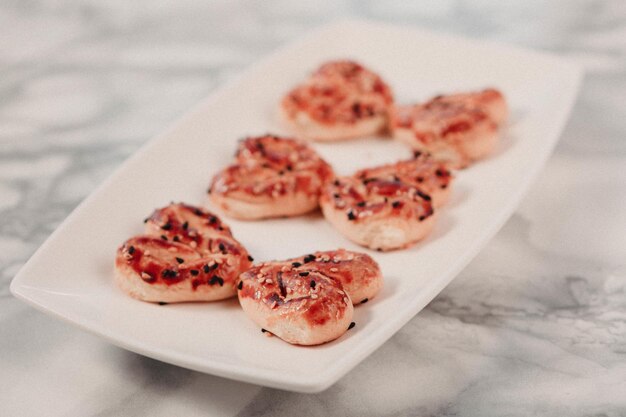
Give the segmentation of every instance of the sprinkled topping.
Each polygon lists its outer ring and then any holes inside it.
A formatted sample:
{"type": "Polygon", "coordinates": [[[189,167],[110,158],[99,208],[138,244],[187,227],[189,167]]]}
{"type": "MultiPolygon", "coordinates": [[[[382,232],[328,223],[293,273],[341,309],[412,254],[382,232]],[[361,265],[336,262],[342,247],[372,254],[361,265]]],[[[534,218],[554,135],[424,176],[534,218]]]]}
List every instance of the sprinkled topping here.
{"type": "Polygon", "coordinates": [[[368,298],[364,298],[360,303],[360,304],[364,304],[364,303],[368,302],[368,298]]]}
{"type": "Polygon", "coordinates": [[[219,243],[219,245],[218,246],[220,251],[224,252],[226,249],[225,245],[223,243],[219,243]]]}
{"type": "Polygon", "coordinates": [[[176,234],[173,238],[174,243],[175,242],[179,242],[180,240],[179,236],[177,235],[176,234]]]}
{"type": "Polygon", "coordinates": [[[309,272],[307,271],[303,271],[305,272],[300,272],[299,275],[304,277],[309,275],[309,272]]]}
{"type": "Polygon", "coordinates": [[[173,227],[172,226],[170,222],[165,223],[162,227],[161,225],[161,229],[165,230],[169,230],[173,227]]]}
{"type": "Polygon", "coordinates": [[[150,274],[144,271],[145,272],[141,272],[141,278],[145,280],[152,280],[153,278],[150,274]]]}
{"type": "Polygon", "coordinates": [[[351,322],[349,326],[348,325],[348,330],[349,330],[355,327],[356,323],[355,322],[351,322]]]}
{"type": "Polygon", "coordinates": [[[199,274],[199,270],[193,269],[191,269],[190,272],[191,275],[196,276],[199,274]]]}
{"type": "Polygon", "coordinates": [[[159,236],[161,237],[161,239],[166,241],[169,239],[164,235],[159,236]]]}
{"type": "Polygon", "coordinates": [[[311,280],[309,285],[310,285],[311,288],[315,288],[316,286],[316,282],[313,280],[311,280]]]}
{"type": "Polygon", "coordinates": [[[239,291],[240,290],[243,288],[243,281],[240,281],[237,287],[239,291]]]}
{"type": "Polygon", "coordinates": [[[301,266],[302,264],[299,262],[293,262],[292,265],[292,267],[296,268],[301,266]]]}
{"type": "Polygon", "coordinates": [[[308,263],[314,261],[316,257],[312,254],[308,254],[310,255],[305,256],[303,260],[304,263],[308,263]]]}
{"type": "Polygon", "coordinates": [[[177,257],[175,258],[178,263],[180,264],[184,262],[184,259],[179,257],[177,257]]]}
{"type": "Polygon", "coordinates": [[[173,270],[168,269],[164,269],[162,272],[162,277],[167,279],[172,278],[176,278],[177,276],[177,272],[173,270]]]}
{"type": "Polygon", "coordinates": [[[205,273],[209,273],[210,271],[210,269],[208,265],[206,264],[201,268],[203,268],[203,272],[205,273]]]}
{"type": "Polygon", "coordinates": [[[132,255],[135,251],[135,250],[134,246],[131,245],[128,249],[128,253],[132,255]]]}
{"type": "Polygon", "coordinates": [[[252,256],[248,255],[247,259],[251,262],[255,261],[254,260],[254,258],[252,256]]]}
{"type": "Polygon", "coordinates": [[[203,214],[203,212],[199,209],[195,208],[197,209],[194,209],[194,214],[198,216],[204,215],[203,214]]]}
{"type": "Polygon", "coordinates": [[[186,230],[187,230],[189,225],[188,221],[185,221],[182,226],[183,229],[186,230]]]}
{"type": "Polygon", "coordinates": [[[158,302],[158,305],[163,306],[168,304],[169,303],[163,302],[158,302]]]}
{"type": "Polygon", "coordinates": [[[398,208],[402,206],[404,204],[400,201],[395,201],[392,203],[392,207],[394,208],[398,208]]]}
{"type": "Polygon", "coordinates": [[[365,207],[366,203],[367,202],[363,201],[356,204],[358,205],[356,206],[361,207],[365,207]]]}
{"type": "Polygon", "coordinates": [[[356,219],[356,216],[352,210],[349,210],[347,214],[348,219],[351,221],[356,219]]]}
{"type": "Polygon", "coordinates": [[[215,275],[210,279],[209,283],[210,285],[214,285],[217,283],[221,286],[225,285],[224,284],[224,279],[216,275],[215,275]]]}
{"type": "Polygon", "coordinates": [[[311,299],[317,299],[318,297],[318,295],[316,294],[311,294],[311,299]]]}

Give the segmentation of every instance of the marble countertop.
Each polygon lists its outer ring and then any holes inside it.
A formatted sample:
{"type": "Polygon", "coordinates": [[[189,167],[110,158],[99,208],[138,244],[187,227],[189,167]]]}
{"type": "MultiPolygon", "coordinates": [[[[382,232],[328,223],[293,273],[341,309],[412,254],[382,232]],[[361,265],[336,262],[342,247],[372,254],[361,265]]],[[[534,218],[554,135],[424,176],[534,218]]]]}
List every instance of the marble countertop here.
{"type": "Polygon", "coordinates": [[[441,0],[374,2],[208,1],[35,1],[4,1],[0,6],[0,386],[0,416],[205,416],[353,415],[358,416],[526,416],[531,415],[626,416],[626,88],[626,3],[620,0],[523,2],[441,0]],[[34,251],[85,196],[149,138],[159,132],[223,82],[275,48],[325,22],[347,16],[373,18],[552,51],[582,64],[587,72],[575,109],[552,158],[515,214],[476,259],[436,299],[381,348],[330,389],[317,395],[297,394],[226,380],[155,361],[113,346],[95,337],[35,310],[9,295],[9,281],[34,251]]]}

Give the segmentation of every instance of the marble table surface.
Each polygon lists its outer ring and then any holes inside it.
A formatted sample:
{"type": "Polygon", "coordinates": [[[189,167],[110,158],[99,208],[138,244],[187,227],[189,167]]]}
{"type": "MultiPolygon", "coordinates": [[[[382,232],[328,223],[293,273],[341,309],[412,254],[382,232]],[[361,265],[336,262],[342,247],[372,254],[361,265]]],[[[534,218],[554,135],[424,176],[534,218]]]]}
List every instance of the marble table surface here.
{"type": "Polygon", "coordinates": [[[296,415],[415,416],[626,416],[626,112],[626,3],[620,0],[498,1],[431,0],[418,2],[326,1],[312,3],[285,1],[32,1],[7,0],[0,3],[0,386],[0,415],[5,416],[270,416],[296,415]],[[559,53],[585,66],[586,76],[576,106],[555,153],[515,214],[482,252],[433,302],[376,352],[326,392],[314,395],[290,393],[222,379],[169,365],[125,351],[29,307],[9,295],[9,282],[26,260],[70,212],[130,154],[223,82],[275,48],[323,23],[345,16],[365,17],[515,44],[559,53]]]}

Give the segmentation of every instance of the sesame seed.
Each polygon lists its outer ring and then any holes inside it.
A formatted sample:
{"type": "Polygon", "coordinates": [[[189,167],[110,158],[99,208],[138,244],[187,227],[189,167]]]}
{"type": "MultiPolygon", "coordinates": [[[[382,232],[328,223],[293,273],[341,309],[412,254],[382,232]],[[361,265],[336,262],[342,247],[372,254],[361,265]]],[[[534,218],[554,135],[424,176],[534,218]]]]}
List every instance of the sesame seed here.
{"type": "Polygon", "coordinates": [[[195,248],[197,247],[197,243],[196,241],[192,241],[189,243],[190,247],[195,248]]]}
{"type": "Polygon", "coordinates": [[[197,209],[194,209],[194,214],[198,216],[204,215],[203,214],[203,212],[199,209],[195,208],[197,209]]]}
{"type": "Polygon", "coordinates": [[[141,278],[145,280],[151,280],[153,277],[148,273],[144,271],[145,272],[141,272],[141,278]]]}
{"type": "Polygon", "coordinates": [[[273,283],[273,280],[269,278],[267,278],[266,280],[265,278],[265,283],[269,284],[273,283]]]}
{"type": "Polygon", "coordinates": [[[254,260],[254,258],[252,256],[248,255],[248,257],[247,257],[250,262],[253,262],[254,260]]]}
{"type": "Polygon", "coordinates": [[[303,260],[304,263],[308,263],[314,261],[316,257],[312,254],[308,254],[310,255],[305,256],[303,260]]]}
{"type": "Polygon", "coordinates": [[[166,230],[170,230],[172,227],[171,223],[168,222],[166,223],[162,226],[161,225],[161,229],[166,230]]]}
{"type": "Polygon", "coordinates": [[[131,245],[128,249],[128,253],[132,255],[133,254],[135,250],[134,246],[131,245]]]}
{"type": "Polygon", "coordinates": [[[347,214],[348,219],[351,220],[351,221],[356,219],[356,217],[352,210],[349,210],[347,214]]]}
{"type": "Polygon", "coordinates": [[[299,262],[294,262],[291,264],[293,265],[291,266],[296,268],[301,266],[302,264],[299,262]]]}
{"type": "Polygon", "coordinates": [[[203,272],[205,273],[209,273],[210,271],[210,269],[208,265],[206,264],[201,268],[203,268],[203,272]]]}
{"type": "Polygon", "coordinates": [[[328,270],[331,272],[338,272],[338,268],[334,267],[332,267],[328,270]]]}
{"type": "Polygon", "coordinates": [[[311,299],[317,299],[318,297],[318,295],[317,294],[313,294],[309,297],[311,297],[311,299]]]}
{"type": "Polygon", "coordinates": [[[158,302],[158,305],[163,306],[168,304],[169,303],[163,302],[158,302]]]}
{"type": "Polygon", "coordinates": [[[366,203],[366,202],[363,201],[356,204],[359,207],[365,207],[366,203]]]}
{"type": "Polygon", "coordinates": [[[221,286],[225,285],[224,284],[224,280],[220,277],[216,275],[215,275],[210,279],[209,284],[212,285],[213,285],[217,283],[221,286]]]}
{"type": "Polygon", "coordinates": [[[394,201],[392,204],[393,209],[394,208],[398,208],[402,206],[402,202],[398,201],[394,201]]]}
{"type": "Polygon", "coordinates": [[[224,252],[226,249],[224,244],[223,243],[219,243],[219,245],[218,246],[220,251],[224,252]]]}
{"type": "Polygon", "coordinates": [[[348,330],[349,330],[355,327],[356,323],[355,322],[351,322],[349,326],[348,325],[348,330]]]}
{"type": "Polygon", "coordinates": [[[243,281],[240,281],[237,287],[239,291],[240,290],[243,288],[243,281]]]}
{"type": "Polygon", "coordinates": [[[191,269],[190,272],[191,275],[196,276],[199,274],[199,270],[193,269],[191,269]]]}
{"type": "Polygon", "coordinates": [[[309,272],[307,271],[303,271],[305,272],[300,272],[299,275],[304,277],[309,275],[309,272]]]}
{"type": "Polygon", "coordinates": [[[185,221],[182,226],[183,229],[186,230],[188,229],[188,225],[189,227],[188,221],[185,221]]]}
{"type": "Polygon", "coordinates": [[[178,263],[180,264],[184,262],[184,259],[179,257],[177,257],[175,258],[178,263]]]}
{"type": "Polygon", "coordinates": [[[364,304],[364,303],[368,302],[368,298],[364,298],[361,302],[360,304],[364,304]]]}
{"type": "Polygon", "coordinates": [[[310,281],[310,286],[311,288],[315,288],[316,286],[316,282],[313,280],[310,281]]]}
{"type": "Polygon", "coordinates": [[[161,237],[161,239],[166,241],[169,239],[164,235],[159,236],[161,237]]]}
{"type": "Polygon", "coordinates": [[[174,243],[175,242],[179,242],[180,240],[179,236],[177,235],[176,234],[173,238],[174,243]]]}

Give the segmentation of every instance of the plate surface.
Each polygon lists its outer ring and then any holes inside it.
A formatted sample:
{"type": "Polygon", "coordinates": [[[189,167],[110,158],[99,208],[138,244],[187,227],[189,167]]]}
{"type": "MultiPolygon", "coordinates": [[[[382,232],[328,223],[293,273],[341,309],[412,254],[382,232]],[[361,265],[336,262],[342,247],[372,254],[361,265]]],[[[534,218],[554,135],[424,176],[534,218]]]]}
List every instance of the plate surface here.
{"type": "MultiPolygon", "coordinates": [[[[13,294],[40,309],[101,336],[119,346],[167,362],[216,375],[289,390],[314,392],[326,389],[376,349],[435,297],[491,238],[510,215],[553,149],[575,98],[581,74],[576,67],[550,55],[378,23],[349,21],[331,25],[271,55],[202,103],[166,133],[152,140],[77,208],[30,259],[10,285],[13,294]],[[513,113],[496,156],[458,174],[451,202],[441,213],[432,236],[409,250],[382,254],[370,252],[381,266],[387,282],[380,296],[355,311],[356,327],[334,342],[316,347],[294,347],[274,338],[265,338],[257,327],[245,317],[236,300],[204,304],[158,306],[130,299],[113,285],[114,251],[125,239],[142,231],[142,219],[157,207],[179,200],[195,204],[205,203],[205,191],[212,175],[231,159],[238,137],[268,132],[285,133],[277,123],[275,109],[280,96],[325,59],[352,57],[377,70],[392,86],[400,103],[421,100],[438,93],[495,86],[507,94],[513,113]]],[[[341,237],[318,213],[300,218],[245,223],[222,217],[257,260],[279,259],[336,247],[363,250],[341,237]]],[[[341,174],[366,166],[410,156],[409,150],[385,138],[371,138],[334,144],[314,145],[341,174]]]]}

